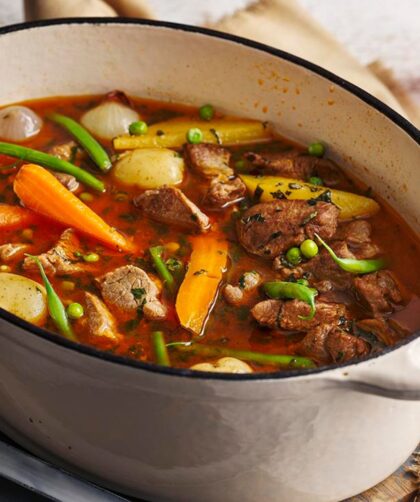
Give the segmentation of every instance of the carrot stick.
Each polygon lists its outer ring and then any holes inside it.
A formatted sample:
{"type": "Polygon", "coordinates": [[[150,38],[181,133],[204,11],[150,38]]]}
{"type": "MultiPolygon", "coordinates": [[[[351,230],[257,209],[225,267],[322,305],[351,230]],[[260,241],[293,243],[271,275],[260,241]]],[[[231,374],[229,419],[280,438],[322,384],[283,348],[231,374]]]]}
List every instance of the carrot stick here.
{"type": "Polygon", "coordinates": [[[219,235],[215,234],[205,234],[191,239],[192,247],[192,252],[187,272],[179,290],[176,301],[176,311],[182,326],[187,329],[198,335],[202,333],[209,314],[215,302],[220,282],[226,269],[228,248],[226,240],[221,239],[219,235]]]}
{"type": "Polygon", "coordinates": [[[39,216],[31,210],[18,206],[11,205],[5,204],[0,204],[0,230],[10,230],[14,229],[23,228],[39,222],[39,216]]]}
{"type": "Polygon", "coordinates": [[[26,206],[34,211],[70,227],[74,228],[98,240],[111,247],[127,251],[134,251],[136,247],[115,229],[111,227],[77,197],[68,190],[48,171],[42,167],[35,164],[26,164],[19,170],[14,182],[14,191],[26,206]]]}

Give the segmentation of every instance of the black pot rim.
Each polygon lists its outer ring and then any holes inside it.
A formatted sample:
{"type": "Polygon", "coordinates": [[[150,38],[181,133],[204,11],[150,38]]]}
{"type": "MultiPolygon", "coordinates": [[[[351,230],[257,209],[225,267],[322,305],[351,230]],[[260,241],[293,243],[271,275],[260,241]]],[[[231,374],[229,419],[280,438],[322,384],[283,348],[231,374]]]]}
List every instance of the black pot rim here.
{"type": "MultiPolygon", "coordinates": [[[[420,146],[420,131],[406,119],[387,105],[367,92],[355,85],[327,70],[302,58],[278,49],[241,37],[206,28],[170,22],[118,17],[110,18],[88,17],[86,18],[65,18],[28,22],[7,26],[0,28],[0,36],[29,29],[71,24],[84,25],[111,25],[128,24],[136,26],[150,26],[202,34],[210,37],[224,40],[265,52],[303,67],[323,77],[348,91],[388,118],[396,125],[402,129],[420,146]]],[[[332,365],[321,368],[264,373],[240,374],[221,374],[195,371],[179,368],[169,368],[116,355],[68,340],[59,335],[36,326],[0,308],[0,318],[48,341],[102,360],[148,371],[158,373],[198,379],[213,380],[245,381],[256,380],[277,380],[295,377],[302,377],[332,370],[356,365],[380,357],[408,344],[418,337],[420,333],[416,333],[408,337],[393,347],[389,347],[379,354],[373,355],[365,359],[352,362],[342,365],[332,365]]]]}

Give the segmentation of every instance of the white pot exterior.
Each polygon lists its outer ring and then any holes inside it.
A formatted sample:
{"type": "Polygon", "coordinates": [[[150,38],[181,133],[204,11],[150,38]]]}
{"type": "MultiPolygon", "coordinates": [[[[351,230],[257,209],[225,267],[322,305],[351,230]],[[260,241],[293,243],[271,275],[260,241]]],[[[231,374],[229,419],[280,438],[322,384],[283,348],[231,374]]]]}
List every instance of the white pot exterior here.
{"type": "MultiPolygon", "coordinates": [[[[120,491],[152,500],[201,501],[333,502],[351,496],[383,480],[406,459],[420,440],[420,402],[376,396],[373,392],[389,389],[409,391],[405,396],[420,396],[420,338],[375,359],[327,371],[286,378],[228,379],[171,375],[100,358],[28,332],[23,324],[0,319],[0,417],[3,430],[33,451],[120,491]],[[362,382],[358,388],[345,382],[362,382]]],[[[283,135],[305,142],[321,138],[333,147],[334,155],[390,201],[418,231],[419,227],[420,189],[420,150],[409,127],[399,118],[400,125],[344,88],[304,66],[262,50],[201,33],[167,27],[110,21],[96,24],[82,21],[76,24],[41,26],[0,35],[0,104],[46,96],[102,93],[117,87],[133,95],[198,104],[210,101],[217,107],[232,113],[272,121],[283,135]]]]}

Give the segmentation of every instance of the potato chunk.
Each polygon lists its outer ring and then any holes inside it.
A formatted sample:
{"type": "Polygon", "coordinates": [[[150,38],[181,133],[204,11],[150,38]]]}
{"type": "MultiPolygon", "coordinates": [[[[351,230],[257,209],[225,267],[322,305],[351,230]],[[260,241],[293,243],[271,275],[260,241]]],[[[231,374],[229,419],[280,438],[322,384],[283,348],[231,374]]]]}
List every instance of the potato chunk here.
{"type": "Polygon", "coordinates": [[[114,168],[113,173],[116,179],[125,184],[135,186],[146,189],[158,188],[164,186],[172,186],[181,183],[183,179],[184,167],[184,160],[175,152],[165,148],[146,148],[144,149],[137,149],[127,153],[120,157],[114,168]]]}
{"type": "Polygon", "coordinates": [[[45,289],[38,283],[25,277],[11,273],[0,273],[0,307],[18,316],[27,321],[40,326],[45,323],[47,315],[47,305],[45,289]]]}
{"type": "Polygon", "coordinates": [[[230,357],[224,357],[214,362],[210,362],[198,363],[190,367],[190,369],[198,371],[214,372],[221,373],[252,373],[253,371],[251,367],[246,363],[236,358],[230,357]]]}

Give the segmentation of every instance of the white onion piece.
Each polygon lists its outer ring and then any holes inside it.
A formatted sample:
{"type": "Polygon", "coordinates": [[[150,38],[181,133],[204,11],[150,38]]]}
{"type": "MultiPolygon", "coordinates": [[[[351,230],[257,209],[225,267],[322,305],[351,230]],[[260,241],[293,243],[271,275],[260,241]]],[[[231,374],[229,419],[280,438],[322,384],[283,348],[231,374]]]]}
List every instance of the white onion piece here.
{"type": "Polygon", "coordinates": [[[83,115],[81,119],[81,124],[93,134],[101,138],[110,140],[116,136],[127,133],[130,124],[140,119],[138,113],[132,109],[122,104],[115,101],[107,101],[90,110],[83,115]]]}
{"type": "Polygon", "coordinates": [[[43,123],[41,119],[35,112],[28,108],[23,106],[10,106],[0,110],[0,137],[5,140],[14,141],[23,141],[36,135],[39,133],[42,127],[43,123]]]}

